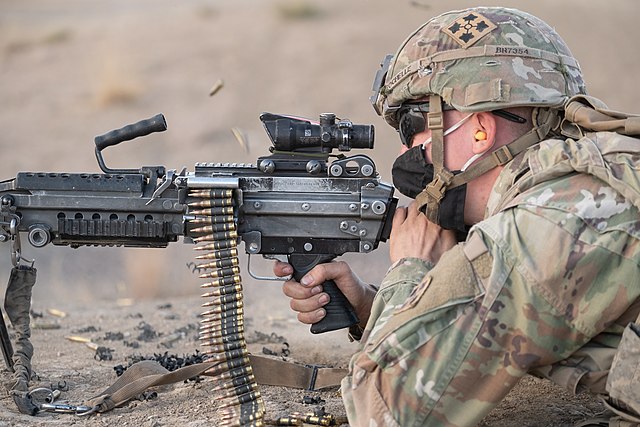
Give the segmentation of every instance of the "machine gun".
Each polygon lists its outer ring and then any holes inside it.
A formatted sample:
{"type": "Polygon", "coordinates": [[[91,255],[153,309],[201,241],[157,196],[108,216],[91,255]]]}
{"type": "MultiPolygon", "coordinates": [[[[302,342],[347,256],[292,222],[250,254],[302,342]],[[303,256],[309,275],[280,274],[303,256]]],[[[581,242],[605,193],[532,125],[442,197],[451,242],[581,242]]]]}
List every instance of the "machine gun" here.
{"type": "MultiPolygon", "coordinates": [[[[236,246],[241,239],[249,256],[259,254],[267,257],[285,255],[294,269],[293,277],[299,279],[318,263],[325,263],[347,252],[369,253],[389,237],[392,217],[397,201],[393,196],[393,187],[380,181],[374,162],[365,155],[338,155],[330,162],[333,150],[347,152],[355,148],[369,149],[373,148],[374,130],[373,125],[358,125],[346,120],[337,120],[333,113],[320,114],[319,123],[295,117],[263,113],[260,118],[271,141],[270,155],[258,158],[257,164],[197,163],[194,172],[169,170],[162,166],[144,166],[139,169],[111,169],[106,166],[102,154],[103,149],[134,138],[166,130],[166,122],[162,114],[95,137],[95,154],[102,173],[73,173],[19,172],[15,178],[0,182],[0,241],[10,243],[12,263],[16,267],[34,262],[23,258],[20,236],[24,233],[31,245],[37,248],[47,245],[100,246],[165,247],[182,236],[185,242],[204,245],[195,247],[204,254],[196,258],[209,261],[201,267],[214,270],[202,277],[216,279],[208,285],[219,289],[214,293],[223,307],[220,311],[241,309],[238,302],[220,300],[224,289],[239,285],[236,246]]],[[[311,333],[320,333],[350,326],[359,322],[352,307],[334,283],[330,281],[324,284],[324,291],[330,295],[325,319],[311,326],[311,333]]],[[[5,359],[10,351],[8,339],[2,339],[5,359]]]]}

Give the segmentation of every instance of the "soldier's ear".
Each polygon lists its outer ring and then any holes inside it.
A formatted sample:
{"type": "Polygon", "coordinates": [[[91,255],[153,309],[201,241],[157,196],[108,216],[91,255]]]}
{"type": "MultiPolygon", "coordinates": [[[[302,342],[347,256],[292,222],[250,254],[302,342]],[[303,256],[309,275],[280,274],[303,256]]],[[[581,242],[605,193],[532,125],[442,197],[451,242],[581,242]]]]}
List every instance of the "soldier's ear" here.
{"type": "Polygon", "coordinates": [[[496,123],[495,116],[489,112],[480,112],[475,114],[473,119],[475,126],[473,137],[472,152],[475,154],[482,154],[491,148],[495,144],[496,130],[496,123]]]}

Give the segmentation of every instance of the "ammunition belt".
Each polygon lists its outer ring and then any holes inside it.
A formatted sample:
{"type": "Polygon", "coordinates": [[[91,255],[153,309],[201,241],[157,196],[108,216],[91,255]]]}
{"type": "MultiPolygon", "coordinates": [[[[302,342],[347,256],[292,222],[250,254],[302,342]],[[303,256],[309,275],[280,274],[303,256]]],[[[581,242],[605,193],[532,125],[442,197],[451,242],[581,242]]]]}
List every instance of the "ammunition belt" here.
{"type": "Polygon", "coordinates": [[[209,190],[194,190],[189,193],[191,200],[189,205],[196,218],[189,222],[190,234],[195,237],[198,265],[199,271],[203,271],[199,278],[209,280],[200,286],[208,291],[201,296],[207,300],[201,305],[207,309],[201,315],[200,340],[209,361],[219,362],[205,374],[213,376],[216,383],[213,389],[219,400],[220,426],[264,426],[265,407],[251,365],[244,335],[244,320],[242,282],[240,274],[238,255],[238,238],[235,221],[235,209],[232,190],[226,189],[211,189],[209,190]]]}

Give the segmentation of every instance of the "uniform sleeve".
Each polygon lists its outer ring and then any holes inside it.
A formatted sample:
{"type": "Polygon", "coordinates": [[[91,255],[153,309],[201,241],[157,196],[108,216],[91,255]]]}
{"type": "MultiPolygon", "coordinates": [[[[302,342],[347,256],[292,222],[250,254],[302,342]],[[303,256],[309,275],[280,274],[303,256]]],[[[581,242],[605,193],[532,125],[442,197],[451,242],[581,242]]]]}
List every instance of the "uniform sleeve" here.
{"type": "MultiPolygon", "coordinates": [[[[342,390],[351,425],[364,425],[433,426],[464,426],[477,424],[532,367],[550,364],[567,357],[615,319],[628,305],[629,295],[619,296],[628,290],[619,280],[606,275],[614,266],[625,274],[637,273],[637,265],[597,244],[596,231],[588,228],[580,232],[564,227],[559,212],[543,212],[513,207],[475,226],[467,242],[447,252],[434,267],[414,262],[393,268],[385,279],[364,336],[362,349],[350,361],[350,375],[343,381],[342,390]],[[606,271],[604,275],[595,272],[603,267],[606,271]]],[[[624,240],[626,234],[622,232],[617,237],[624,240]]]]}

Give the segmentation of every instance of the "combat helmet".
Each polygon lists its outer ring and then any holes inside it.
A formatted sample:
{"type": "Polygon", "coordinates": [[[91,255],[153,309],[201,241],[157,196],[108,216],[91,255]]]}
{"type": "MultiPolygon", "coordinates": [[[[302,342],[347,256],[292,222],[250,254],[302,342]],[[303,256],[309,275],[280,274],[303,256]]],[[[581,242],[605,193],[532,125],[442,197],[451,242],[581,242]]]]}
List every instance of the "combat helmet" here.
{"type": "Polygon", "coordinates": [[[558,112],[572,96],[586,92],[580,66],[561,37],[547,24],[534,16],[515,9],[491,7],[477,7],[459,11],[448,12],[433,18],[420,27],[403,42],[395,55],[387,55],[375,79],[371,101],[376,111],[394,128],[399,129],[401,120],[411,104],[420,103],[419,111],[427,113],[427,127],[432,130],[434,179],[416,199],[421,207],[427,206],[427,215],[432,221],[437,212],[437,206],[447,190],[463,184],[495,167],[511,160],[515,155],[543,139],[560,121],[558,112]],[[485,111],[502,112],[506,108],[523,106],[535,107],[532,119],[533,130],[522,137],[496,150],[493,155],[477,162],[464,172],[455,175],[443,167],[442,108],[471,113],[485,111]]]}

